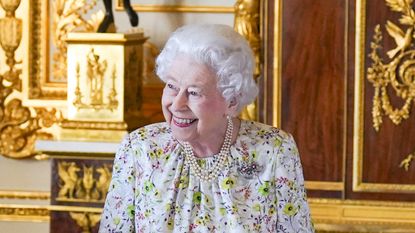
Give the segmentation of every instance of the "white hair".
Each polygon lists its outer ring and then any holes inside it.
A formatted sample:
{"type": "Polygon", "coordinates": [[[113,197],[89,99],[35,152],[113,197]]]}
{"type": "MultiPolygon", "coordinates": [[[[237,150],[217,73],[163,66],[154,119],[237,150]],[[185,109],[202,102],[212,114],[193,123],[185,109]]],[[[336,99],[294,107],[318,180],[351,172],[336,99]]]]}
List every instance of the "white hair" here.
{"type": "Polygon", "coordinates": [[[180,54],[184,54],[190,56],[200,63],[207,65],[216,73],[218,88],[227,102],[235,100],[238,105],[237,109],[239,113],[243,107],[251,103],[256,97],[258,93],[258,88],[253,78],[253,73],[255,65],[255,61],[252,50],[247,41],[230,26],[215,24],[196,24],[194,25],[188,25],[181,27],[174,32],[168,40],[164,48],[156,60],[156,72],[160,79],[166,82],[166,74],[176,56],[180,54]]]}

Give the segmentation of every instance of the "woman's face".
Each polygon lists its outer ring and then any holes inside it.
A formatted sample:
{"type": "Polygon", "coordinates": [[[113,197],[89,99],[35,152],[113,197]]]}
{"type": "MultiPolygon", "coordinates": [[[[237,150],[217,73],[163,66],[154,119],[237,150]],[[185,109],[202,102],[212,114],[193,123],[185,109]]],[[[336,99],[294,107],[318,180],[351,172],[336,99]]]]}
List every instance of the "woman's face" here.
{"type": "Polygon", "coordinates": [[[217,80],[216,75],[208,66],[198,63],[193,59],[184,55],[178,55],[172,63],[171,68],[167,71],[166,85],[163,92],[162,101],[163,114],[167,122],[171,127],[173,136],[180,141],[186,141],[190,143],[202,143],[209,140],[217,141],[219,136],[222,140],[226,126],[226,115],[231,113],[231,109],[217,88],[217,80]]]}

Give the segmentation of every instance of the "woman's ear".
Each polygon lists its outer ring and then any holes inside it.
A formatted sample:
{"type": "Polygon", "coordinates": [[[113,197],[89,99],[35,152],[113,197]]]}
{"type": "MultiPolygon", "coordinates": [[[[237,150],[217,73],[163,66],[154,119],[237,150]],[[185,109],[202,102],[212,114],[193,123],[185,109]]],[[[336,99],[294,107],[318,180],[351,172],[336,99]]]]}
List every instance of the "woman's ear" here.
{"type": "Polygon", "coordinates": [[[235,97],[231,97],[233,98],[229,101],[228,106],[228,115],[229,115],[233,116],[237,114],[237,111],[239,103],[238,102],[236,98],[235,97]]]}

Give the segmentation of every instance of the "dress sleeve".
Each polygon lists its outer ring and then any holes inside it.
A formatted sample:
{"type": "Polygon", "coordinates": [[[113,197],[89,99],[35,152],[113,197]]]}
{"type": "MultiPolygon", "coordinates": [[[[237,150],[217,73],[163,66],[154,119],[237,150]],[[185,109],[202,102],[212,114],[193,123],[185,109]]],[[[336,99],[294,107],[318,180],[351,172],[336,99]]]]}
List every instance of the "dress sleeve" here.
{"type": "Polygon", "coordinates": [[[312,224],[309,207],[307,201],[302,168],[298,151],[296,144],[292,136],[290,135],[283,139],[278,151],[276,184],[277,190],[277,205],[278,211],[277,232],[303,233],[314,232],[314,228],[312,224]]]}
{"type": "Polygon", "coordinates": [[[101,233],[114,232],[135,232],[134,219],[134,211],[135,175],[136,172],[134,162],[134,157],[132,151],[131,144],[129,136],[125,137],[117,151],[114,162],[112,174],[112,179],[108,191],[101,219],[99,231],[101,233]]]}

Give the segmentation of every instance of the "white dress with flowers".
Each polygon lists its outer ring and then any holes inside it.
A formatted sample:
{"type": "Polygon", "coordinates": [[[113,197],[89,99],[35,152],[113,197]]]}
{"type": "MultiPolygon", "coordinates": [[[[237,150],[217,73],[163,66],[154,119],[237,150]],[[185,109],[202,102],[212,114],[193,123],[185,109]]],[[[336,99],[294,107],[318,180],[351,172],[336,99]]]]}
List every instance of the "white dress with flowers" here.
{"type": "MultiPolygon", "coordinates": [[[[138,129],[125,138],[116,155],[113,170],[113,175],[101,220],[99,232],[181,232],[233,232],[237,233],[250,232],[314,232],[305,193],[303,175],[297,148],[292,136],[279,129],[255,122],[242,121],[237,139],[228,158],[228,165],[215,181],[207,182],[203,181],[189,173],[189,168],[184,165],[184,148],[172,136],[168,123],[158,123],[138,129]]],[[[199,160],[201,166],[209,167],[217,157],[213,156],[199,160]]]]}

